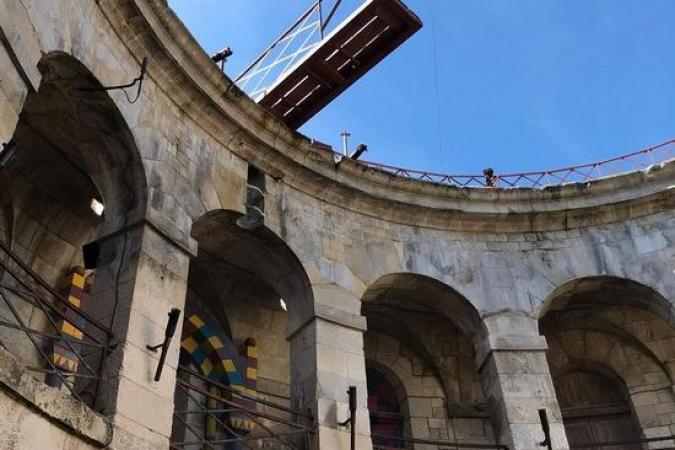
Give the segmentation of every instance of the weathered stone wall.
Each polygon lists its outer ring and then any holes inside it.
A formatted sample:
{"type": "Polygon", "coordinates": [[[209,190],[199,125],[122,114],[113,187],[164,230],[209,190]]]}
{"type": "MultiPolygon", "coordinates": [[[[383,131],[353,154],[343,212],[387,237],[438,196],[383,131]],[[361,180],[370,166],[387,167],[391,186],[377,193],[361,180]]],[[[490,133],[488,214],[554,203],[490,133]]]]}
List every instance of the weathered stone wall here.
{"type": "MultiPolygon", "coordinates": [[[[103,272],[96,292],[101,303],[120,302],[115,330],[121,340],[109,368],[108,414],[115,421],[113,448],[168,448],[178,346],[172,346],[161,383],[151,381],[157,359],[144,346],[162,341],[167,309],[184,305],[190,260],[198,253],[192,225],[207,213],[221,210],[245,213],[247,168],[250,163],[266,174],[265,226],[285,243],[306,272],[310,303],[294,309],[298,299],[289,298],[288,343],[279,340],[283,320],[277,314],[242,303],[225,312],[237,334],[258,334],[268,355],[261,358],[261,375],[277,382],[290,382],[298,400],[313,407],[320,424],[315,442],[323,449],[348,449],[348,433],[335,425],[346,416],[346,386],[359,385],[359,450],[369,446],[363,353],[364,322],[361,301],[368,288],[387,275],[402,273],[423,275],[453,289],[476,311],[481,331],[466,336],[472,343],[479,377],[460,378],[458,399],[478,401],[477,379],[481,379],[497,438],[517,449],[531,449],[542,437],[536,409],[549,407],[557,450],[566,446],[545,353],[535,322],[550,305],[551,293],[568,281],[586,277],[615,277],[640,283],[663,299],[652,308],[662,321],[642,325],[646,334],[669,329],[675,284],[674,162],[640,172],[587,183],[538,190],[463,189],[401,179],[346,161],[336,171],[330,155],[278,122],[242,94],[210,60],[162,0],[102,0],[94,3],[71,0],[7,0],[0,2],[0,139],[11,139],[28,95],[39,89],[42,79],[59,80],[63,102],[80,99],[77,86],[69,86],[52,64],[37,65],[51,52],[63,52],[83,65],[101,85],[116,85],[136,78],[142,58],[150,55],[150,68],[138,102],[131,104],[119,90],[108,93],[113,108],[103,109],[104,117],[113,117],[96,153],[84,151],[88,140],[76,146],[88,175],[98,179],[104,202],[118,203],[103,226],[111,241],[119,230],[123,231],[116,260],[103,272]],[[120,188],[112,181],[126,172],[133,174],[120,188]],[[124,188],[134,190],[134,202],[127,206],[124,188]],[[542,388],[536,396],[528,392],[529,382],[542,388]],[[291,367],[277,355],[290,351],[291,367]],[[256,324],[267,316],[267,333],[256,324]],[[114,272],[121,259],[122,274],[114,272]]],[[[644,429],[655,433],[670,425],[670,399],[661,391],[634,402],[635,407],[653,406],[653,412],[644,412],[644,429]]],[[[648,341],[665,373],[670,374],[672,340],[648,341]]],[[[463,439],[475,422],[447,424],[449,438],[463,439]]],[[[80,242],[71,242],[67,260],[56,263],[51,252],[46,265],[72,264],[80,242]]],[[[652,383],[664,381],[646,366],[631,369],[652,383]]],[[[455,373],[447,356],[438,358],[450,387],[455,373]]],[[[66,109],[62,122],[78,123],[77,108],[66,109]]],[[[442,296],[434,304],[449,317],[454,310],[442,296]]],[[[39,123],[43,128],[60,119],[46,111],[39,123]]],[[[102,106],[84,99],[88,115],[102,106]]],[[[60,438],[43,448],[59,448],[60,438]]],[[[29,227],[23,227],[17,236],[29,235],[29,227]]],[[[458,326],[467,318],[454,314],[458,326]]],[[[0,404],[17,408],[4,397],[0,404]]],[[[623,321],[617,327],[635,326],[623,321]]],[[[434,342],[424,341],[435,352],[434,342]]]]}
{"type": "MultiPolygon", "coordinates": [[[[562,323],[556,327],[551,325],[546,335],[549,346],[548,359],[554,379],[571,367],[579,367],[586,370],[604,370],[615,375],[625,386],[635,422],[642,433],[648,437],[672,436],[675,429],[673,412],[675,408],[675,396],[673,392],[672,369],[675,347],[672,340],[675,334],[671,326],[652,312],[634,308],[611,307],[593,315],[592,320],[580,317],[562,323]]],[[[669,448],[673,442],[652,443],[652,448],[669,448]]]]}
{"type": "MultiPolygon", "coordinates": [[[[447,338],[443,359],[455,359],[452,370],[448,371],[441,369],[441,374],[447,376],[449,372],[454,375],[457,387],[462,389],[469,396],[462,402],[455,398],[448,399],[448,395],[454,397],[457,392],[447,394],[445,389],[434,369],[417,355],[415,351],[399,340],[388,335],[368,330],[365,336],[365,355],[368,363],[373,362],[376,368],[390,372],[395,379],[394,387],[398,387],[399,400],[406,418],[405,425],[408,438],[442,440],[488,444],[494,442],[491,425],[483,404],[483,414],[476,407],[475,399],[480,403],[483,398],[481,385],[472,386],[471,380],[478,380],[478,375],[473,367],[472,351],[462,354],[456,334],[447,338]],[[465,383],[459,376],[468,378],[465,383]]],[[[423,445],[419,448],[430,448],[423,445]]],[[[432,350],[432,354],[439,354],[432,350]]]]}

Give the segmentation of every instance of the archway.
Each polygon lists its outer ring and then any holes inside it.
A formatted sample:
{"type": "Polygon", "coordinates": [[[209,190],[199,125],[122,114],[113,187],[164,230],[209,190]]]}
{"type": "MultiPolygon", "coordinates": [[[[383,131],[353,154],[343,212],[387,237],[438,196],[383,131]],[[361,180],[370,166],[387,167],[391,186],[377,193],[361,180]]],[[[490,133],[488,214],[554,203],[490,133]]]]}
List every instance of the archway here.
{"type": "Polygon", "coordinates": [[[406,448],[399,438],[409,435],[410,424],[406,422],[403,409],[403,403],[406,396],[402,382],[395,377],[390,370],[374,361],[366,360],[366,367],[368,398],[368,407],[370,418],[370,425],[374,450],[381,448],[406,448]]]}
{"type": "MultiPolygon", "coordinates": [[[[627,391],[621,380],[609,369],[591,364],[571,364],[553,379],[564,422],[569,444],[573,446],[580,446],[589,444],[622,441],[626,442],[639,440],[641,436],[633,417],[627,391]]],[[[627,450],[638,450],[642,448],[641,444],[625,444],[621,446],[612,446],[608,448],[627,450]]]]}
{"type": "Polygon", "coordinates": [[[178,385],[176,389],[174,423],[172,441],[177,448],[191,448],[189,442],[209,442],[210,447],[231,449],[246,448],[247,442],[254,440],[272,445],[287,445],[284,441],[295,442],[304,438],[292,424],[307,425],[308,417],[293,411],[292,365],[291,346],[287,340],[287,329],[313,311],[313,300],[308,278],[301,264],[283,241],[265,226],[248,231],[237,224],[242,214],[221,210],[209,213],[194,223],[192,235],[199,245],[197,257],[191,262],[189,276],[178,385]]]}
{"type": "Polygon", "coordinates": [[[115,104],[89,70],[72,56],[61,52],[44,54],[38,65],[42,78],[38,91],[28,95],[11,141],[5,148],[4,163],[0,170],[0,289],[1,341],[37,378],[45,378],[49,384],[69,389],[77,398],[101,409],[111,406],[101,400],[101,371],[108,352],[105,348],[115,332],[119,331],[117,338],[123,338],[126,320],[116,321],[122,299],[117,287],[122,276],[122,259],[128,245],[125,226],[143,217],[146,203],[145,177],[139,153],[130,130],[115,104]],[[85,261],[83,247],[105,236],[115,236],[107,240],[105,256],[100,252],[85,261]],[[65,293],[69,302],[58,300],[65,293]]]}
{"type": "MultiPolygon", "coordinates": [[[[634,441],[642,438],[664,436],[663,431],[670,422],[670,417],[656,413],[675,401],[671,387],[674,356],[671,343],[675,333],[670,324],[671,319],[669,302],[655,291],[646,286],[633,281],[612,277],[589,277],[568,282],[558,288],[549,296],[544,313],[540,319],[540,332],[547,337],[549,348],[547,356],[570,445],[634,441]]],[[[625,444],[608,447],[619,450],[642,448],[640,444],[625,444]]],[[[666,440],[650,444],[659,448],[672,443],[666,440]]]]}
{"type": "MultiPolygon", "coordinates": [[[[495,444],[487,406],[475,360],[474,338],[479,342],[484,331],[479,315],[473,306],[460,294],[440,281],[419,274],[398,273],[383,276],[370,286],[363,295],[362,311],[369,325],[365,337],[365,352],[368,364],[377,363],[380,368],[385,367],[395,373],[401,384],[399,391],[405,392],[405,398],[400,400],[403,427],[395,429],[406,431],[398,438],[409,439],[439,439],[449,446],[454,442],[482,444],[495,444]],[[407,425],[414,422],[414,427],[407,425]]],[[[383,371],[372,371],[368,374],[379,378],[379,374],[385,374],[385,380],[391,381],[383,371]]],[[[398,441],[402,448],[412,444],[398,441]]],[[[378,442],[375,436],[373,442],[376,447],[378,442]]],[[[375,420],[371,425],[377,427],[375,420]]]]}

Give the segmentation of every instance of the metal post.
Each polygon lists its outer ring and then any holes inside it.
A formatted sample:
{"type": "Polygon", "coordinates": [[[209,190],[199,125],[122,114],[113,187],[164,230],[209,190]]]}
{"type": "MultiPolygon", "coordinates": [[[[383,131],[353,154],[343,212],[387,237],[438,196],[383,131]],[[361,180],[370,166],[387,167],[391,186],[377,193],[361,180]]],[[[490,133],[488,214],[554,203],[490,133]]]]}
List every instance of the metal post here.
{"type": "Polygon", "coordinates": [[[539,414],[540,420],[544,434],[544,441],[538,444],[541,447],[545,447],[549,450],[552,450],[552,446],[551,442],[549,420],[548,422],[547,414],[545,409],[539,409],[539,414]]]}
{"type": "Polygon", "coordinates": [[[351,135],[348,131],[344,131],[340,134],[343,139],[343,155],[344,157],[348,157],[349,149],[349,138],[351,135]]]}
{"type": "Polygon", "coordinates": [[[155,352],[157,349],[161,348],[161,353],[154,379],[158,383],[161,377],[169,345],[176,329],[178,321],[181,311],[176,308],[172,308],[168,315],[168,319],[167,326],[165,330],[165,339],[161,344],[153,346],[147,345],[146,348],[151,351],[155,352]]]}
{"type": "Polygon", "coordinates": [[[323,0],[319,0],[318,3],[319,22],[319,26],[320,36],[322,40],[324,37],[323,15],[323,7],[322,9],[323,0]]]}
{"type": "Polygon", "coordinates": [[[357,400],[356,393],[357,395],[357,390],[356,386],[350,386],[348,391],[349,399],[350,418],[351,446],[351,450],[356,450],[356,442],[355,444],[356,436],[356,416],[357,400]]]}

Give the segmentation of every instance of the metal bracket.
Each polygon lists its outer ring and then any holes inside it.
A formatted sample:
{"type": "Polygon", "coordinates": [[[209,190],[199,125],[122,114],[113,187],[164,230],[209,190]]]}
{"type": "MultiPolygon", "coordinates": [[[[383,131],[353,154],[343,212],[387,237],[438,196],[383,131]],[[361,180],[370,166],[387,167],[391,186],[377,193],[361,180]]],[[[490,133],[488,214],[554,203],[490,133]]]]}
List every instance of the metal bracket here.
{"type": "Polygon", "coordinates": [[[168,319],[167,326],[165,330],[165,338],[163,342],[154,346],[146,345],[146,349],[152,352],[156,352],[160,347],[162,350],[156,371],[154,381],[158,382],[160,380],[168,349],[172,338],[175,332],[180,314],[181,313],[180,309],[172,308],[168,315],[168,319]]]}

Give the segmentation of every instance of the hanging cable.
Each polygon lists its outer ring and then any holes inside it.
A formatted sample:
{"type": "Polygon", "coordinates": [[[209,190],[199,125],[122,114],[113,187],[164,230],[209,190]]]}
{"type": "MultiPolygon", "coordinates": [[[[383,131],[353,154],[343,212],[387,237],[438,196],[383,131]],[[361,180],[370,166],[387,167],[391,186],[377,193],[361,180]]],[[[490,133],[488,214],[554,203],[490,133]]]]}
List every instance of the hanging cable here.
{"type": "Polygon", "coordinates": [[[432,58],[434,82],[434,88],[436,108],[435,114],[436,112],[438,139],[438,147],[441,170],[446,170],[445,165],[443,149],[443,144],[442,121],[440,101],[439,75],[437,49],[436,28],[434,18],[435,14],[434,7],[434,0],[429,0],[430,6],[432,46],[432,58]]]}
{"type": "Polygon", "coordinates": [[[140,98],[143,82],[145,78],[149,61],[147,57],[144,57],[141,64],[139,76],[135,78],[131,83],[112,86],[107,86],[92,88],[81,89],[84,91],[93,92],[98,92],[116,90],[121,90],[129,103],[133,104],[140,98]],[[126,89],[134,86],[137,85],[137,91],[135,96],[132,100],[126,90],[126,89]]]}

